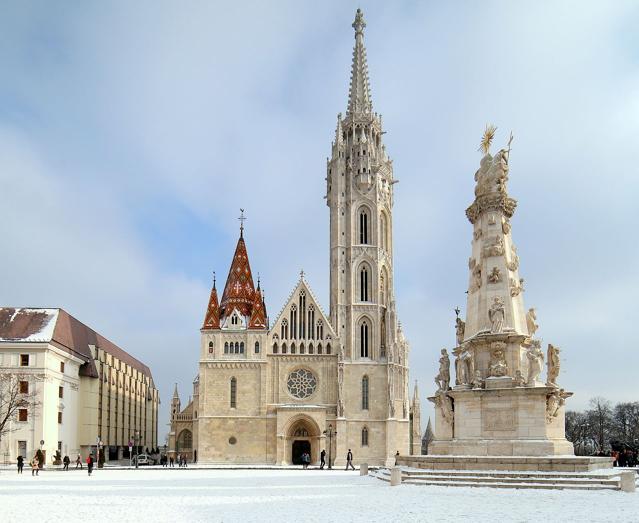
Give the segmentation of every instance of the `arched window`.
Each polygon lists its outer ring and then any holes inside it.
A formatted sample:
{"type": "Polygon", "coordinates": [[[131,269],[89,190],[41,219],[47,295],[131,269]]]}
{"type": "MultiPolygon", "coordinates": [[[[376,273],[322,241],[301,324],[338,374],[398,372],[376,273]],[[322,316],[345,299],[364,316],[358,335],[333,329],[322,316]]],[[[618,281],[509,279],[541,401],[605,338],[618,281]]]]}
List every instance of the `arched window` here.
{"type": "Polygon", "coordinates": [[[364,376],[362,379],[362,409],[364,410],[368,410],[369,408],[369,380],[368,376],[364,376]]]}
{"type": "Polygon", "coordinates": [[[369,301],[369,272],[366,266],[363,266],[360,271],[360,301],[366,302],[369,301]]]}
{"type": "Polygon", "coordinates": [[[275,343],[273,345],[273,353],[276,354],[278,353],[278,345],[279,344],[275,343]]]}
{"type": "Polygon", "coordinates": [[[383,211],[380,215],[380,245],[383,250],[388,251],[388,219],[385,213],[383,211]]]}
{"type": "Polygon", "coordinates": [[[323,338],[323,324],[322,320],[319,320],[317,323],[317,338],[318,340],[322,340],[323,338]]]}
{"type": "Polygon", "coordinates": [[[229,353],[229,343],[227,342],[225,342],[224,347],[224,353],[227,354],[229,353]]]}
{"type": "Polygon", "coordinates": [[[305,354],[305,348],[304,343],[301,343],[300,346],[300,352],[298,353],[302,354],[305,354]]]}
{"type": "Polygon", "coordinates": [[[387,301],[387,274],[385,269],[382,269],[382,272],[380,274],[380,282],[379,286],[380,290],[380,304],[386,307],[387,301]]]}
{"type": "Polygon", "coordinates": [[[331,353],[331,346],[329,342],[326,346],[326,354],[330,355],[331,353]]]}
{"type": "Polygon", "coordinates": [[[365,358],[369,358],[369,325],[366,319],[360,325],[360,357],[365,358]]]}
{"type": "Polygon", "coordinates": [[[208,345],[208,350],[209,354],[212,354],[213,352],[214,346],[212,341],[210,341],[208,345]]]}
{"type": "Polygon", "coordinates": [[[256,341],[255,344],[255,352],[256,354],[260,353],[260,346],[259,341],[256,341]]]}
{"type": "Polygon", "coordinates": [[[244,342],[241,342],[240,345],[240,354],[244,354],[244,342]]]}
{"type": "Polygon", "coordinates": [[[282,343],[282,354],[286,354],[287,352],[287,347],[286,343],[282,343]]]}
{"type": "Polygon", "coordinates": [[[361,447],[368,446],[368,431],[367,427],[365,427],[362,429],[361,436],[361,447]]]}
{"type": "Polygon", "coordinates": [[[282,319],[281,330],[281,337],[284,341],[284,339],[288,339],[288,322],[285,318],[283,321],[282,319]]]}
{"type": "Polygon", "coordinates": [[[359,215],[359,236],[360,244],[369,244],[369,217],[367,209],[361,209],[359,215]]]}
{"type": "Polygon", "coordinates": [[[232,408],[236,408],[237,404],[237,381],[235,377],[232,377],[230,381],[230,407],[232,408]]]}
{"type": "Polygon", "coordinates": [[[179,434],[177,441],[177,450],[190,450],[192,447],[192,432],[187,429],[183,429],[179,434]]]}
{"type": "Polygon", "coordinates": [[[319,342],[317,349],[317,354],[323,354],[322,344],[320,343],[319,342]]]}
{"type": "Polygon", "coordinates": [[[310,354],[314,354],[314,348],[312,343],[309,344],[308,353],[310,354]]]}
{"type": "Polygon", "coordinates": [[[239,349],[239,342],[235,342],[235,351],[234,349],[235,354],[239,354],[240,350],[239,349]]]}
{"type": "Polygon", "coordinates": [[[295,354],[296,352],[296,348],[295,343],[292,343],[290,348],[290,352],[291,354],[295,354]]]}
{"type": "Polygon", "coordinates": [[[313,305],[311,304],[308,309],[308,334],[310,339],[314,339],[315,337],[315,331],[314,327],[315,323],[315,310],[313,305]]]}
{"type": "Polygon", "coordinates": [[[306,339],[306,296],[304,291],[300,291],[299,300],[299,312],[300,310],[299,319],[299,335],[300,339],[306,339]]]}
{"type": "Polygon", "coordinates": [[[290,315],[290,320],[291,338],[293,339],[297,339],[297,309],[296,305],[291,306],[290,315]]]}

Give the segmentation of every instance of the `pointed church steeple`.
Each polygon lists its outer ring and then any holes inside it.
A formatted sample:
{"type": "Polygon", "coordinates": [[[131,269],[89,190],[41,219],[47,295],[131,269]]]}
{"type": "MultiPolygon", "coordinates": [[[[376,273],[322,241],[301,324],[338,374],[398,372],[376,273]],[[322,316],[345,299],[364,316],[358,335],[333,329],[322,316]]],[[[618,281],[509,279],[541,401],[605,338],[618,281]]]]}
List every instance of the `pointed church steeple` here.
{"type": "Polygon", "coordinates": [[[231,265],[225,286],[220,306],[221,317],[226,317],[236,308],[240,313],[246,317],[250,317],[252,308],[255,298],[256,291],[254,285],[245,242],[243,235],[243,222],[240,230],[240,234],[231,265]]]}
{"type": "Polygon", "coordinates": [[[355,44],[353,52],[353,56],[349,96],[347,114],[351,114],[372,113],[372,105],[365,45],[364,44],[364,29],[366,25],[361,9],[358,8],[355,19],[352,26],[355,30],[355,44]]]}
{"type": "Polygon", "coordinates": [[[220,313],[217,292],[216,287],[216,283],[215,272],[213,278],[213,284],[203,326],[202,329],[220,329],[220,313]]]}

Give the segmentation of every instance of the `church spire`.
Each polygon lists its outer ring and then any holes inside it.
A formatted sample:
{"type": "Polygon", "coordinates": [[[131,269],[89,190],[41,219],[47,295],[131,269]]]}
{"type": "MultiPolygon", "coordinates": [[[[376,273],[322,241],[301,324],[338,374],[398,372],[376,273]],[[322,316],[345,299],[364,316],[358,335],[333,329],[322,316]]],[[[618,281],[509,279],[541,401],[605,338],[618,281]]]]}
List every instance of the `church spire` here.
{"type": "Polygon", "coordinates": [[[210,296],[209,302],[202,329],[220,329],[220,312],[219,308],[217,292],[216,287],[216,282],[215,271],[213,274],[213,285],[210,296]]]}
{"type": "Polygon", "coordinates": [[[246,247],[245,241],[243,237],[243,220],[245,219],[242,212],[241,221],[240,234],[223,293],[220,305],[220,316],[223,317],[230,315],[233,309],[237,309],[239,313],[246,317],[250,317],[255,294],[256,294],[246,247]]]}
{"type": "Polygon", "coordinates": [[[347,114],[372,113],[372,105],[365,45],[364,44],[364,29],[366,25],[361,9],[357,8],[355,19],[352,25],[355,31],[355,44],[354,48],[347,114]]]}

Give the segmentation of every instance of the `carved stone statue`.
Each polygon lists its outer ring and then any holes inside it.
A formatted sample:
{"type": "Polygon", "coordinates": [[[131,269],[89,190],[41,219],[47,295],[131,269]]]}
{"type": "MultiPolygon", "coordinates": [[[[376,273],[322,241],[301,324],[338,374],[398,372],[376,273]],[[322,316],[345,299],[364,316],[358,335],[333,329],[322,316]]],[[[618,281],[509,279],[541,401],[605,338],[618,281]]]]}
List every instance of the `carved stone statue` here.
{"type": "Polygon", "coordinates": [[[456,319],[456,340],[457,346],[461,346],[462,343],[464,339],[465,329],[465,322],[458,317],[456,319]]]}
{"type": "Polygon", "coordinates": [[[465,348],[458,355],[455,363],[456,365],[456,383],[460,385],[466,385],[471,384],[474,374],[474,358],[472,352],[465,348]]]}
{"type": "Polygon", "coordinates": [[[491,333],[501,333],[503,329],[503,325],[505,316],[505,309],[503,300],[500,296],[495,296],[492,304],[488,312],[489,319],[491,323],[491,333]]]}
{"type": "Polygon", "coordinates": [[[547,365],[548,369],[547,374],[547,386],[557,386],[556,383],[559,374],[560,368],[560,351],[559,347],[556,347],[551,344],[548,344],[547,357],[547,365]]]}
{"type": "Polygon", "coordinates": [[[531,346],[527,348],[526,355],[528,363],[527,386],[534,387],[538,378],[542,371],[544,357],[541,349],[539,340],[533,340],[531,346]]]}
{"type": "Polygon", "coordinates": [[[450,389],[450,362],[448,354],[446,349],[441,349],[441,355],[439,361],[439,371],[435,378],[435,382],[438,387],[438,391],[446,391],[450,389]]]}
{"type": "Polygon", "coordinates": [[[506,219],[502,221],[502,232],[507,235],[508,234],[509,234],[511,230],[511,226],[510,222],[506,219]]]}
{"type": "Polygon", "coordinates": [[[454,420],[453,403],[452,399],[448,395],[445,391],[439,391],[435,397],[435,403],[440,410],[443,418],[448,424],[453,425],[454,420]]]}
{"type": "Polygon", "coordinates": [[[483,245],[483,253],[484,257],[502,256],[505,253],[503,239],[501,236],[494,236],[485,239],[483,245]]]}
{"type": "Polygon", "coordinates": [[[513,383],[515,387],[522,387],[525,385],[525,381],[523,376],[521,372],[521,370],[516,370],[514,380],[513,378],[513,383]]]}
{"type": "Polygon", "coordinates": [[[473,389],[481,389],[483,385],[483,380],[481,374],[481,372],[478,368],[475,372],[473,379],[472,384],[473,389]]]}
{"type": "Polygon", "coordinates": [[[546,412],[547,420],[550,424],[558,415],[561,408],[565,403],[566,398],[570,395],[565,393],[564,389],[555,388],[551,394],[547,397],[546,408],[546,412]]]}
{"type": "Polygon", "coordinates": [[[505,355],[506,343],[502,342],[495,342],[490,345],[492,350],[489,368],[489,377],[502,377],[507,375],[508,371],[505,355]]]}
{"type": "Polygon", "coordinates": [[[490,274],[488,275],[488,279],[489,283],[497,283],[501,281],[501,272],[498,267],[494,266],[490,274]]]}
{"type": "Polygon", "coordinates": [[[536,312],[534,308],[530,308],[526,315],[526,321],[529,337],[533,337],[537,330],[538,330],[539,326],[536,322],[537,317],[536,316],[536,312]]]}
{"type": "Polygon", "coordinates": [[[481,273],[482,275],[481,267],[477,264],[472,271],[472,277],[473,277],[471,285],[470,292],[472,293],[476,291],[481,288],[482,282],[481,273]]]}
{"type": "Polygon", "coordinates": [[[511,297],[515,297],[524,291],[524,279],[520,278],[518,282],[515,278],[510,278],[510,293],[511,297]]]}

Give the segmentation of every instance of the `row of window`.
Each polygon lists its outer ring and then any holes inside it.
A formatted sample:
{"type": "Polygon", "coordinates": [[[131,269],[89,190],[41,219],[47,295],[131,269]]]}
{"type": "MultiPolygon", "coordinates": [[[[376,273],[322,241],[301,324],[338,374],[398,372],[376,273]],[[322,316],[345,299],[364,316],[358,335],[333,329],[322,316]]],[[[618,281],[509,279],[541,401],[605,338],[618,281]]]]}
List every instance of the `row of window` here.
{"type": "MultiPolygon", "coordinates": [[[[27,422],[28,420],[28,409],[26,408],[22,408],[18,409],[18,421],[21,422],[27,422]]],[[[63,420],[63,413],[60,411],[58,411],[58,424],[62,424],[63,420]]]]}
{"type": "MultiPolygon", "coordinates": [[[[289,348],[285,342],[281,344],[281,347],[280,347],[276,341],[273,345],[273,354],[278,354],[281,348],[281,354],[286,354],[288,353],[293,354],[297,354],[297,348],[295,343],[291,343],[289,348]]],[[[308,353],[304,343],[300,343],[299,348],[299,354],[315,354],[315,348],[311,342],[308,346],[308,353]]],[[[324,354],[324,350],[321,343],[317,345],[317,354],[324,354]]],[[[332,349],[330,343],[328,343],[325,348],[326,350],[325,354],[329,355],[332,353],[332,349]]]]}
{"type": "MultiPolygon", "coordinates": [[[[225,342],[224,347],[224,354],[244,354],[245,350],[245,346],[244,342],[225,342]]],[[[260,353],[260,345],[258,341],[256,341],[254,347],[254,351],[256,354],[260,353]]],[[[213,342],[209,342],[209,353],[213,353],[213,342]]]]}
{"type": "MultiPolygon", "coordinates": [[[[20,354],[20,360],[19,365],[22,367],[28,367],[30,364],[30,354],[20,354]]],[[[60,364],[60,368],[59,366],[60,373],[64,373],[65,369],[65,363],[61,361],[60,364]]]]}

